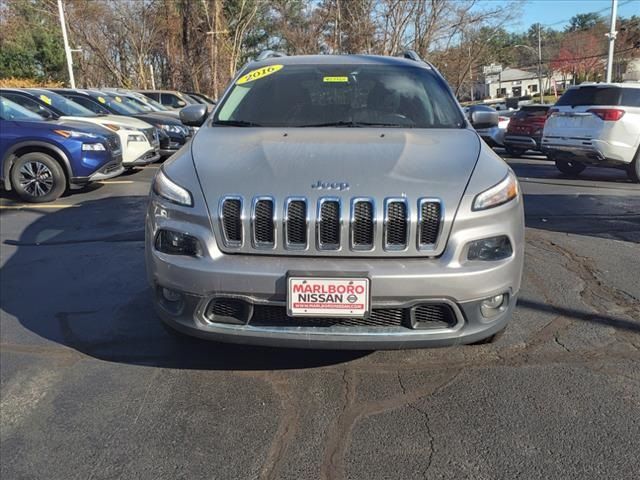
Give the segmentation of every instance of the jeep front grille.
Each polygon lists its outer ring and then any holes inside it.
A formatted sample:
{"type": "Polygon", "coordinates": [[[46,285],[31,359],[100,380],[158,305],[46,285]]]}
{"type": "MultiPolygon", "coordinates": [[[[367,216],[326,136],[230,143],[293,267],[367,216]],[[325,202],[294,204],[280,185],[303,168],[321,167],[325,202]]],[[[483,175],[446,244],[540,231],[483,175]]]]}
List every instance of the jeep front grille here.
{"type": "Polygon", "coordinates": [[[404,250],[408,244],[409,222],[410,218],[409,216],[407,203],[405,199],[390,199],[385,202],[385,240],[384,245],[387,250],[404,250]]]}
{"type": "Polygon", "coordinates": [[[242,200],[239,198],[225,198],[221,204],[220,213],[220,218],[224,237],[224,241],[227,246],[236,247],[242,246],[243,240],[243,233],[242,225],[243,221],[242,216],[242,200]]]}
{"type": "Polygon", "coordinates": [[[285,208],[284,224],[285,238],[285,247],[293,249],[305,249],[307,246],[308,234],[307,203],[306,199],[289,199],[285,208]]]}
{"type": "Polygon", "coordinates": [[[441,200],[432,198],[419,198],[415,204],[404,197],[385,199],[382,209],[378,210],[375,200],[367,197],[355,197],[347,200],[337,197],[321,197],[316,200],[311,200],[304,197],[291,197],[279,200],[270,196],[257,196],[248,200],[236,195],[221,197],[218,210],[220,234],[223,250],[231,252],[284,254],[288,251],[298,255],[329,254],[337,252],[350,252],[354,255],[406,254],[429,255],[436,251],[441,238],[444,219],[444,210],[441,200]],[[379,221],[384,228],[378,229],[379,221]]]}
{"type": "Polygon", "coordinates": [[[418,244],[419,248],[426,248],[434,246],[437,241],[442,223],[441,218],[442,213],[440,200],[435,199],[421,199],[419,203],[418,218],[419,231],[418,232],[418,244]]]}
{"type": "Polygon", "coordinates": [[[341,210],[340,201],[336,199],[321,199],[319,203],[319,209],[317,226],[318,230],[318,248],[325,250],[336,250],[340,248],[341,228],[341,221],[340,216],[341,210]]]}

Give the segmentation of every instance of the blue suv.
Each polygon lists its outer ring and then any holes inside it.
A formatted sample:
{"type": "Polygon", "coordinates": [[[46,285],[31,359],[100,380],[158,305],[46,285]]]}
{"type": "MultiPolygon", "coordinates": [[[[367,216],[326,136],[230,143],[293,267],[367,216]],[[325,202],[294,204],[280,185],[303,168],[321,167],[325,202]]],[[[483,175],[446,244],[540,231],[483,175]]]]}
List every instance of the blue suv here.
{"type": "Polygon", "coordinates": [[[19,197],[26,201],[38,203],[53,201],[57,198],[68,188],[78,188],[90,182],[115,177],[123,172],[121,144],[118,136],[103,127],[80,121],[58,120],[43,121],[42,117],[5,98],[0,95],[0,184],[7,190],[14,190],[19,197]]]}

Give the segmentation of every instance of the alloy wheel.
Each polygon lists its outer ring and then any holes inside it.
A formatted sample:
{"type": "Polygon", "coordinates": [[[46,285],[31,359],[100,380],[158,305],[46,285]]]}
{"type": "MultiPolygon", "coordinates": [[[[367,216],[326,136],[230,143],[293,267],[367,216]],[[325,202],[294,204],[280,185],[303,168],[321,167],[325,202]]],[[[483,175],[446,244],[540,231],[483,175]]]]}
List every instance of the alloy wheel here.
{"type": "Polygon", "coordinates": [[[21,166],[19,180],[20,184],[27,194],[36,197],[41,197],[46,195],[53,189],[54,183],[54,179],[53,174],[47,165],[41,162],[35,161],[31,161],[21,166]]]}

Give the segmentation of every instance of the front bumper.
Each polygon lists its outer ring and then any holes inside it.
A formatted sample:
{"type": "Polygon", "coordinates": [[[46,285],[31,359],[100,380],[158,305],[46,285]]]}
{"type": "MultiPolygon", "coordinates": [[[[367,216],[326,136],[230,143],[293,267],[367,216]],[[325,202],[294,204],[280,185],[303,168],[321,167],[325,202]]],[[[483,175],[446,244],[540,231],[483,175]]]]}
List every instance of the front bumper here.
{"type": "Polygon", "coordinates": [[[116,177],[123,173],[125,169],[120,158],[107,164],[98,171],[87,177],[72,177],[69,181],[72,186],[80,187],[92,182],[105,180],[116,177]]]}
{"type": "Polygon", "coordinates": [[[542,152],[563,159],[567,159],[576,160],[587,164],[609,166],[624,167],[630,164],[633,160],[633,150],[626,148],[616,147],[605,141],[588,138],[571,138],[551,136],[544,136],[542,140],[542,144],[541,148],[542,152]]]}
{"type": "Polygon", "coordinates": [[[151,151],[147,152],[133,161],[125,163],[124,166],[127,168],[131,168],[137,166],[143,166],[154,162],[161,158],[160,151],[156,149],[151,151]]]}
{"type": "Polygon", "coordinates": [[[535,137],[531,136],[521,135],[506,134],[504,138],[504,145],[509,147],[526,149],[535,150],[540,150],[541,146],[541,137],[535,137]]]}
{"type": "Polygon", "coordinates": [[[524,252],[524,230],[521,198],[470,219],[458,218],[449,237],[446,251],[438,258],[396,258],[310,257],[228,254],[220,252],[212,235],[210,222],[190,209],[179,209],[152,194],[146,221],[146,262],[149,281],[153,289],[156,308],[162,320],[174,328],[190,335],[227,342],[311,348],[388,349],[452,345],[476,342],[492,335],[504,328],[514,309],[522,275],[524,252]],[[278,326],[258,324],[251,319],[239,325],[210,321],[206,315],[207,306],[215,298],[238,299],[252,306],[283,306],[286,302],[286,280],[288,272],[303,272],[342,275],[346,272],[360,272],[370,277],[371,309],[402,309],[415,304],[432,303],[449,305],[455,311],[456,323],[445,328],[414,329],[409,326],[305,326],[303,318],[297,325],[278,326]],[[199,258],[163,254],[154,248],[155,235],[160,228],[188,233],[200,239],[205,253],[199,258]],[[491,262],[465,261],[468,241],[507,234],[515,252],[507,259],[491,262]],[[495,317],[488,319],[481,314],[480,304],[485,298],[505,294],[508,299],[495,317]],[[168,307],[162,296],[163,287],[181,295],[179,308],[168,307]]]}

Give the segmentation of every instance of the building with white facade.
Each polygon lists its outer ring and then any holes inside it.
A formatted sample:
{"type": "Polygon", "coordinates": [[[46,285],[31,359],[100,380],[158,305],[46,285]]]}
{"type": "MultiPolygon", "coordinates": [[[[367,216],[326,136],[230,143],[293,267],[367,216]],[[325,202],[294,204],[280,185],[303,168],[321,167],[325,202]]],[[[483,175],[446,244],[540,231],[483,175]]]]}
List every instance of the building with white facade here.
{"type": "MultiPolygon", "coordinates": [[[[539,95],[539,83],[538,76],[536,71],[529,71],[507,67],[498,72],[499,68],[494,69],[493,73],[485,75],[482,82],[477,84],[475,90],[476,97],[488,99],[507,98],[539,95]]],[[[550,79],[544,75],[542,81],[543,91],[553,91],[554,85],[559,91],[571,83],[572,75],[565,76],[556,71],[550,79]]]]}

